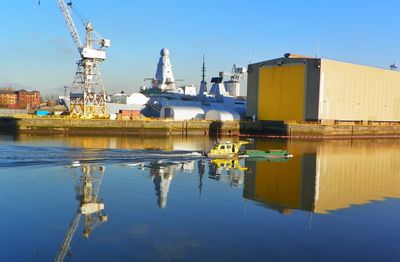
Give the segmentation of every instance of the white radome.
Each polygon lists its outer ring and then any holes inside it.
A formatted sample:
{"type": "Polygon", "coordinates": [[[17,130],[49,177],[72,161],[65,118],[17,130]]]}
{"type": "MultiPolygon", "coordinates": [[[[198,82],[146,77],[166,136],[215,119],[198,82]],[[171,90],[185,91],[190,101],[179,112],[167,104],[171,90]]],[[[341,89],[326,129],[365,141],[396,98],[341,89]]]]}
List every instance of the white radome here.
{"type": "Polygon", "coordinates": [[[160,52],[160,55],[163,56],[169,56],[169,50],[167,48],[163,48],[160,52]]]}

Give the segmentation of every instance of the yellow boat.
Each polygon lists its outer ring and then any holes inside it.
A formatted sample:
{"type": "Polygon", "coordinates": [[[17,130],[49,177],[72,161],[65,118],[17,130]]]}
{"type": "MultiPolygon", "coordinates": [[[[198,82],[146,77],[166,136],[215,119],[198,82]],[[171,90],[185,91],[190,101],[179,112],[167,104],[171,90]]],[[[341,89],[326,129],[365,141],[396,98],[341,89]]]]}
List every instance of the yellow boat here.
{"type": "Polygon", "coordinates": [[[210,151],[206,153],[206,156],[212,158],[226,158],[237,157],[241,154],[240,147],[243,145],[248,144],[251,142],[249,141],[244,141],[232,142],[226,141],[228,142],[217,143],[210,151]]]}

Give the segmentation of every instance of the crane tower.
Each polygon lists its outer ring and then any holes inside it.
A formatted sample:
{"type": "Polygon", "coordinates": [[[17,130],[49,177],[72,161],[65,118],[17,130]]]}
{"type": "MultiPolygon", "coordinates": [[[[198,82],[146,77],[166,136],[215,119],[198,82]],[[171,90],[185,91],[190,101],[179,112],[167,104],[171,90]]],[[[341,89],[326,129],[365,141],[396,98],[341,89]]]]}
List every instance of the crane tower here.
{"type": "Polygon", "coordinates": [[[77,63],[77,68],[71,90],[70,95],[70,112],[72,117],[91,118],[106,118],[108,115],[105,104],[106,94],[101,76],[99,64],[106,59],[106,55],[105,48],[110,47],[110,40],[102,38],[100,34],[97,32],[89,21],[83,21],[85,32],[85,41],[83,45],[77,29],[71,15],[71,12],[74,7],[72,2],[67,3],[63,0],[57,0],[59,5],[60,10],[64,17],[70,33],[81,57],[81,58],[77,63]]]}

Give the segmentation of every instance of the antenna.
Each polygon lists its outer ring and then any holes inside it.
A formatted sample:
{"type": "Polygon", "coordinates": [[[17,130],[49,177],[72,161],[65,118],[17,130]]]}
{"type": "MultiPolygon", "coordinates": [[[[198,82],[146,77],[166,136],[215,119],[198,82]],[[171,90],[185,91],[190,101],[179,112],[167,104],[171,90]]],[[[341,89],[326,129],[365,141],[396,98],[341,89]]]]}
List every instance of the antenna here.
{"type": "Polygon", "coordinates": [[[202,73],[202,82],[206,81],[205,80],[205,74],[206,70],[205,63],[205,54],[203,54],[203,58],[202,73]]]}
{"type": "Polygon", "coordinates": [[[248,60],[249,58],[248,63],[249,64],[251,64],[252,54],[252,50],[249,50],[249,55],[248,60]]]}
{"type": "Polygon", "coordinates": [[[320,42],[318,39],[317,44],[317,49],[316,58],[320,57],[320,42]]]}

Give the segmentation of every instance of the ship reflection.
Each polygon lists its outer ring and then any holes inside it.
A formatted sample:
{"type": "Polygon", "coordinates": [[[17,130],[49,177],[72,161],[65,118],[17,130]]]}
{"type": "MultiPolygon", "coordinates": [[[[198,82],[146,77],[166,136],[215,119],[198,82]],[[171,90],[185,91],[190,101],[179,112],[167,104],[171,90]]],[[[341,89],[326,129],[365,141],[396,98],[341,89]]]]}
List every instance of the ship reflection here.
{"type": "Polygon", "coordinates": [[[104,203],[99,197],[99,191],[106,167],[102,166],[83,164],[81,165],[77,160],[70,166],[73,173],[73,178],[75,186],[76,199],[79,203],[77,211],[67,231],[55,261],[63,261],[67,255],[71,255],[70,244],[78,227],[82,215],[84,217],[83,230],[83,237],[88,238],[95,228],[102,223],[107,221],[108,217],[102,213],[104,209],[104,203]]]}
{"type": "Polygon", "coordinates": [[[192,173],[194,169],[195,165],[195,161],[177,162],[163,162],[158,161],[156,162],[151,162],[143,167],[150,168],[150,176],[154,184],[157,198],[157,205],[162,209],[166,207],[167,203],[168,194],[172,180],[175,176],[176,172],[179,171],[187,173],[192,173]]]}

